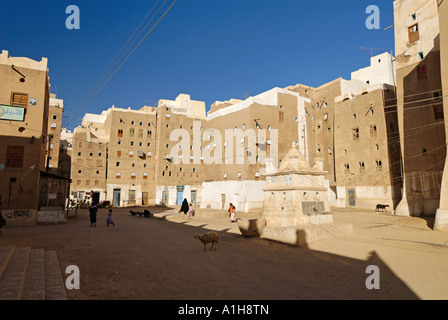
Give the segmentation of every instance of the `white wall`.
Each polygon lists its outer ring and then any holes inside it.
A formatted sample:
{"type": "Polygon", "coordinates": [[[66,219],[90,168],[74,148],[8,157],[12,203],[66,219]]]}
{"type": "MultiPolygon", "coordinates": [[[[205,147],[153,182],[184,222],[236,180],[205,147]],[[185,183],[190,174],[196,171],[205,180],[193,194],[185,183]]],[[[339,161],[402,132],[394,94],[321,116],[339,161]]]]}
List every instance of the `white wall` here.
{"type": "Polygon", "coordinates": [[[384,84],[395,85],[395,64],[392,60],[392,55],[386,52],[376,56],[371,57],[370,62],[370,66],[358,70],[351,73],[351,80],[358,80],[367,84],[367,80],[370,85],[379,84],[384,84]]]}
{"type": "Polygon", "coordinates": [[[211,209],[222,209],[222,194],[225,194],[225,198],[224,209],[227,210],[229,203],[233,203],[235,205],[237,212],[247,212],[252,209],[263,208],[264,194],[263,189],[266,185],[266,181],[256,181],[246,180],[244,181],[222,181],[204,182],[202,185],[202,195],[201,208],[207,208],[209,205],[211,209]]]}

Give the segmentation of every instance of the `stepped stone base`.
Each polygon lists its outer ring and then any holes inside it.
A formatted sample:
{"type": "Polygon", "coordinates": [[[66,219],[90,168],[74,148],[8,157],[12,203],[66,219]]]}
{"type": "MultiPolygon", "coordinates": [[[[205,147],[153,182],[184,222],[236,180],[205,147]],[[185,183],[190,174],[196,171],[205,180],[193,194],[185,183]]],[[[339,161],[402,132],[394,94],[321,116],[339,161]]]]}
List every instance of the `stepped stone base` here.
{"type": "Polygon", "coordinates": [[[17,248],[14,246],[0,247],[0,300],[66,300],[67,296],[57,254],[55,251],[45,251],[42,249],[32,249],[28,247],[22,248],[17,248]]]}
{"type": "Polygon", "coordinates": [[[310,243],[321,240],[350,235],[353,231],[353,227],[351,224],[337,223],[326,224],[312,225],[313,224],[299,226],[285,227],[268,227],[264,228],[260,238],[281,242],[296,246],[304,246],[310,243]]]}

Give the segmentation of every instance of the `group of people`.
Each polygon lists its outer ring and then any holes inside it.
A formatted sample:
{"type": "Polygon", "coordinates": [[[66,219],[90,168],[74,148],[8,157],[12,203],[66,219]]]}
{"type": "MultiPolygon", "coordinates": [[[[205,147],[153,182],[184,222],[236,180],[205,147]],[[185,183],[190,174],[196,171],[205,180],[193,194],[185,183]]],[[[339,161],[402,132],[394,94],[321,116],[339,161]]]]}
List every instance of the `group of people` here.
{"type": "MultiPolygon", "coordinates": [[[[182,203],[179,213],[182,212],[190,218],[194,215],[193,205],[191,203],[189,204],[186,198],[185,198],[182,203]]],[[[237,222],[236,215],[236,208],[231,202],[228,210],[229,214],[230,221],[233,222],[237,222]]]]}
{"type": "Polygon", "coordinates": [[[181,208],[179,211],[179,213],[183,211],[186,216],[187,214],[190,220],[193,215],[194,209],[193,211],[193,206],[190,202],[190,205],[185,197],[182,203],[181,208]]]}
{"type": "MultiPolygon", "coordinates": [[[[89,207],[89,215],[90,219],[91,227],[96,227],[96,223],[97,217],[98,207],[95,205],[89,207]]],[[[111,223],[114,227],[115,225],[115,223],[112,216],[112,209],[109,209],[107,214],[106,225],[107,226],[109,226],[111,223]]]]}

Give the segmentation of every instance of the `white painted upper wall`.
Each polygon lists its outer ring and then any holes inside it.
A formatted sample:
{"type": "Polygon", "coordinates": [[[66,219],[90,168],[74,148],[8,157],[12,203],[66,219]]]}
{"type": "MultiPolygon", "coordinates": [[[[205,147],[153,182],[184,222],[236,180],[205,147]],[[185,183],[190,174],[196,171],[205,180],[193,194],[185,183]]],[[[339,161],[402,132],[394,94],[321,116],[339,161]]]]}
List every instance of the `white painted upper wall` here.
{"type": "Polygon", "coordinates": [[[170,100],[162,99],[158,101],[158,106],[165,106],[171,108],[171,112],[178,114],[182,114],[187,116],[191,118],[206,119],[206,111],[205,102],[201,101],[191,100],[190,95],[186,94],[179,94],[175,100],[170,100]]]}
{"type": "Polygon", "coordinates": [[[371,57],[370,62],[370,66],[360,69],[351,73],[351,80],[358,80],[365,83],[373,85],[376,84],[384,84],[395,85],[396,80],[395,73],[395,62],[392,60],[395,60],[390,53],[386,52],[385,53],[371,57]]]}
{"type": "Polygon", "coordinates": [[[223,116],[237,112],[247,108],[256,103],[261,105],[274,106],[278,106],[278,95],[283,94],[292,95],[297,97],[298,105],[303,106],[305,102],[309,102],[311,101],[307,98],[300,96],[299,93],[295,92],[289,90],[276,87],[272,89],[253,97],[249,97],[248,99],[222,109],[216,111],[207,115],[207,120],[211,120],[221,116],[223,116]]]}

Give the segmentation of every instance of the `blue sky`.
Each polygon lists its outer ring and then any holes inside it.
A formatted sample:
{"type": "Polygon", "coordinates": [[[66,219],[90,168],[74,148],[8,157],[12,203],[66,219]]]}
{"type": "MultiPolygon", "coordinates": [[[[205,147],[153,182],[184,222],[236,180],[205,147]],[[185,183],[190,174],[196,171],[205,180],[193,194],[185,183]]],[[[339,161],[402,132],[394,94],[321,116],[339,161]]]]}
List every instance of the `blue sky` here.
{"type": "MultiPolygon", "coordinates": [[[[155,4],[155,0],[0,0],[0,50],[8,50],[11,56],[24,56],[37,60],[45,57],[49,58],[50,80],[53,92],[65,101],[65,116],[74,115],[79,107],[84,107],[79,116],[68,125],[69,130],[79,124],[84,113],[99,113],[113,105],[118,107],[138,109],[145,105],[156,105],[159,99],[175,99],[179,93],[191,94],[191,99],[205,101],[208,110],[215,100],[243,99],[245,95],[253,96],[275,87],[283,87],[300,83],[316,87],[339,77],[350,78],[350,72],[369,65],[370,52],[359,47],[381,48],[388,52],[395,47],[393,29],[383,30],[393,24],[393,4],[391,0],[339,0],[179,0],[117,73],[87,105],[80,104],[95,82],[155,4]],[[67,30],[65,23],[68,16],[65,12],[68,5],[78,5],[80,12],[80,30],[67,30]],[[364,24],[369,15],[365,13],[368,5],[377,5],[380,9],[380,30],[368,30],[364,24]]],[[[174,0],[168,0],[163,12],[174,0]]]]}

